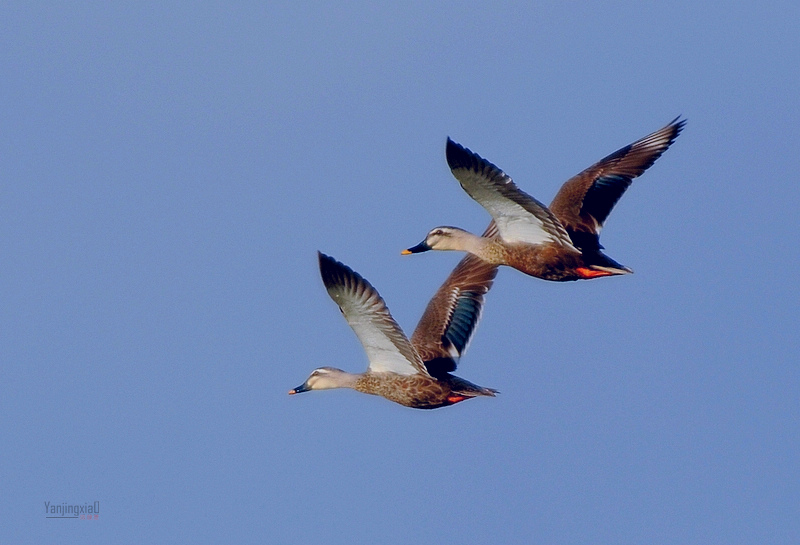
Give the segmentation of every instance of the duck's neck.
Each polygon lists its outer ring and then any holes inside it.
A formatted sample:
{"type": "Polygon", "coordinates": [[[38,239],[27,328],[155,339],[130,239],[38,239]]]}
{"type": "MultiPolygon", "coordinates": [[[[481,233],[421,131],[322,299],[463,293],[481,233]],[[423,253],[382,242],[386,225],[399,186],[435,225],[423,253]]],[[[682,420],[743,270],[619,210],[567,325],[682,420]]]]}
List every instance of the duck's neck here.
{"type": "Polygon", "coordinates": [[[459,235],[457,241],[460,250],[466,251],[493,265],[500,265],[506,262],[504,249],[497,239],[484,237],[475,235],[466,231],[462,231],[459,235]]]}
{"type": "Polygon", "coordinates": [[[340,370],[336,375],[335,380],[335,388],[349,388],[354,389],[357,382],[362,375],[360,374],[355,374],[340,370]]]}

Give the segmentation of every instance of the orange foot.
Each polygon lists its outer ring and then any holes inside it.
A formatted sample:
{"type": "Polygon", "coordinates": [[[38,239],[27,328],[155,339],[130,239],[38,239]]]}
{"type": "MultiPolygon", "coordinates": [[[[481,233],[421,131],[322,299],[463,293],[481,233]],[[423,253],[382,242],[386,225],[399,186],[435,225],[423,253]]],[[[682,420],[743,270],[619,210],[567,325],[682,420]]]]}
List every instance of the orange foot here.
{"type": "Polygon", "coordinates": [[[579,267],[575,269],[581,277],[588,279],[600,277],[613,275],[613,273],[606,271],[596,270],[583,267],[579,267]]]}

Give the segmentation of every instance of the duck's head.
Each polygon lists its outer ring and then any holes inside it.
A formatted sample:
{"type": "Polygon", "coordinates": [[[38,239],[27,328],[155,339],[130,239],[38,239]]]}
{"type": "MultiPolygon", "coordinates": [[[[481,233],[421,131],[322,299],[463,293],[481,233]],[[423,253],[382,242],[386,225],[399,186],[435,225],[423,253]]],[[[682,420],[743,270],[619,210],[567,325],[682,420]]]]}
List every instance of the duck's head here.
{"type": "Polygon", "coordinates": [[[415,246],[402,251],[401,254],[406,255],[424,252],[430,250],[463,250],[462,240],[467,233],[463,230],[455,227],[443,226],[434,228],[430,231],[422,242],[415,246]]]}
{"type": "Polygon", "coordinates": [[[351,383],[351,374],[336,368],[330,367],[322,367],[313,371],[306,381],[301,385],[289,391],[289,395],[315,390],[319,390],[349,387],[351,383]]]}

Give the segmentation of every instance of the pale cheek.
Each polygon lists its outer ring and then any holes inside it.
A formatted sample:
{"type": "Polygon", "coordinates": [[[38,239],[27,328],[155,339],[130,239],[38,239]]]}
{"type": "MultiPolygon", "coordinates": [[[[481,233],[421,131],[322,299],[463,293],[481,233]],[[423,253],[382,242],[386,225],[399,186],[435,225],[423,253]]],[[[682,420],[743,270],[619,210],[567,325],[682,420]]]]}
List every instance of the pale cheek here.
{"type": "Polygon", "coordinates": [[[331,389],[330,382],[326,380],[322,377],[318,377],[314,380],[309,382],[309,387],[315,390],[331,389]]]}

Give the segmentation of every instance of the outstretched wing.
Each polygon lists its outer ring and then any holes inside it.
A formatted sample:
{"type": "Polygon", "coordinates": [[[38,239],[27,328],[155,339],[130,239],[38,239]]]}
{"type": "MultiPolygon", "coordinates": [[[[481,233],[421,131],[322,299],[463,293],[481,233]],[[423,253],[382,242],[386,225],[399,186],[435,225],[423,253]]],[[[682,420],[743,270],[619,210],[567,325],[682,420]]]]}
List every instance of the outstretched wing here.
{"type": "Polygon", "coordinates": [[[469,195],[489,212],[496,223],[501,238],[507,242],[522,242],[533,244],[556,243],[568,247],[572,246],[569,236],[555,215],[543,204],[518,188],[510,177],[497,167],[471,151],[448,138],[446,149],[447,162],[454,176],[469,195]]]}
{"type": "Polygon", "coordinates": [[[582,246],[579,241],[583,238],[596,240],[606,219],[614,206],[635,178],[642,174],[664,153],[679,135],[687,121],[676,118],[665,127],[633,143],[618,150],[567,181],[559,191],[550,205],[550,209],[567,229],[578,246],[582,246]]]}
{"type": "MultiPolygon", "coordinates": [[[[431,375],[438,376],[456,369],[460,356],[466,351],[479,323],[484,303],[484,297],[491,287],[497,272],[497,266],[489,264],[472,254],[468,254],[457,265],[429,302],[411,338],[411,342],[417,350],[431,375]]],[[[482,236],[489,238],[495,237],[499,234],[493,220],[482,236]]]]}
{"type": "Polygon", "coordinates": [[[421,374],[429,375],[418,353],[391,315],[383,299],[370,283],[347,266],[326,255],[318,252],[320,269],[322,279],[331,298],[336,302],[348,323],[355,333],[362,345],[369,361],[369,369],[374,372],[391,372],[403,375],[421,374]]]}

